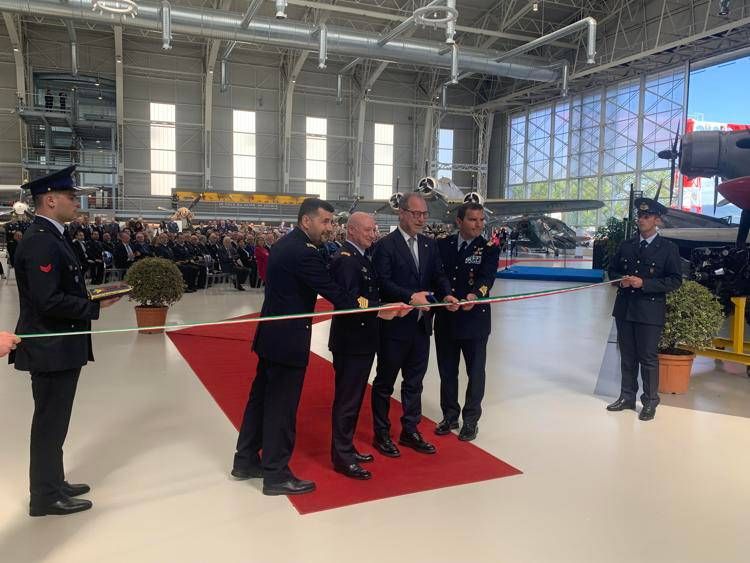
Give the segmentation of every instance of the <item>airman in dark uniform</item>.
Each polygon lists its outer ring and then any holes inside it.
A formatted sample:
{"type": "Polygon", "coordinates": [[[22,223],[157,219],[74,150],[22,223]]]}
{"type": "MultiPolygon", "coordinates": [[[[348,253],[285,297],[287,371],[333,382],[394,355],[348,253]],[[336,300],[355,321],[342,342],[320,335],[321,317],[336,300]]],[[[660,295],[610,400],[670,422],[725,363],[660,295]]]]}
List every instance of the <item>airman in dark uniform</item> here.
{"type": "MultiPolygon", "coordinates": [[[[36,216],[18,247],[15,261],[20,303],[20,314],[16,329],[17,334],[35,334],[90,330],[92,320],[98,319],[101,308],[115,303],[119,298],[98,302],[89,301],[81,265],[70,242],[65,235],[64,223],[73,218],[78,207],[73,166],[22,186],[34,196],[36,216]]],[[[65,481],[63,465],[63,446],[67,432],[78,379],[82,366],[93,360],[91,336],[79,336],[31,338],[23,340],[11,354],[9,360],[18,370],[30,372],[35,406],[31,429],[30,484],[30,516],[42,516],[50,514],[65,515],[89,509],[92,505],[91,501],[74,498],[90,491],[86,484],[73,485],[65,481]]]]}
{"type": "Polygon", "coordinates": [[[666,294],[678,288],[682,282],[679,252],[676,245],[658,234],[657,227],[660,217],[668,212],[667,208],[656,201],[646,198],[635,199],[635,207],[637,212],[639,234],[623,243],[610,261],[609,274],[611,279],[619,278],[619,286],[613,312],[617,327],[622,376],[620,397],[606,408],[611,411],[634,409],[638,387],[637,379],[639,368],[643,385],[641,420],[652,420],[660,400],[658,395],[659,373],[657,346],[665,323],[666,294]]]}
{"type": "MultiPolygon", "coordinates": [[[[238,439],[232,474],[237,479],[264,477],[263,493],[267,495],[287,495],[308,493],[315,489],[314,482],[298,479],[288,467],[295,443],[296,415],[309,356],[312,327],[312,318],[299,318],[290,320],[263,322],[258,325],[252,347],[259,359],[257,373],[250,392],[238,439]]],[[[333,281],[318,247],[332,230],[333,207],[327,202],[309,197],[301,204],[296,227],[273,246],[269,259],[264,300],[260,317],[313,313],[318,293],[330,301],[337,310],[367,307],[367,300],[347,292],[333,281]]]]}
{"type": "MultiPolygon", "coordinates": [[[[329,348],[332,352],[335,375],[335,392],[332,413],[332,434],[331,459],[336,471],[354,479],[366,480],[371,478],[371,473],[358,464],[375,460],[371,454],[362,454],[354,448],[353,439],[360,410],[379,341],[378,318],[388,320],[398,315],[403,316],[411,309],[405,306],[402,311],[385,311],[333,317],[329,338],[329,348]]],[[[376,225],[372,216],[362,212],[354,212],[347,222],[347,239],[331,260],[330,269],[333,280],[351,294],[364,296],[368,301],[371,308],[379,303],[379,292],[375,270],[366,252],[376,239],[376,225]]]]}
{"type": "MultiPolygon", "coordinates": [[[[473,440],[477,434],[485,383],[486,348],[491,329],[491,308],[489,304],[464,305],[455,313],[440,309],[435,314],[435,338],[438,368],[441,380],[441,405],[443,420],[436,426],[435,434],[445,435],[458,428],[458,419],[461,411],[458,399],[458,372],[460,355],[463,354],[467,369],[468,383],[463,411],[463,425],[458,438],[465,441],[473,440]]],[[[475,300],[482,297],[487,297],[494,283],[500,252],[498,245],[489,243],[481,234],[484,227],[484,209],[479,203],[466,203],[457,210],[458,233],[437,241],[446,273],[452,286],[452,294],[460,300],[475,300]]]]}

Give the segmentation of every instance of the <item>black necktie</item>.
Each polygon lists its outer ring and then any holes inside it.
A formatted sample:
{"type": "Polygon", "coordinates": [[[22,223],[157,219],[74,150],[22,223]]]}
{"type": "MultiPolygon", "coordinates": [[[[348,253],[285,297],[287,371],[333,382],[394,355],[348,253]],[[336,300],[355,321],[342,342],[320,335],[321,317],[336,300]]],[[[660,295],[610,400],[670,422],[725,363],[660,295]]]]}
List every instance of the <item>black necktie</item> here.
{"type": "Polygon", "coordinates": [[[467,242],[463,240],[459,248],[459,254],[463,253],[466,250],[467,246],[467,242]]]}
{"type": "Polygon", "coordinates": [[[641,253],[645,250],[649,243],[645,240],[642,240],[640,243],[640,253],[641,253]]]}

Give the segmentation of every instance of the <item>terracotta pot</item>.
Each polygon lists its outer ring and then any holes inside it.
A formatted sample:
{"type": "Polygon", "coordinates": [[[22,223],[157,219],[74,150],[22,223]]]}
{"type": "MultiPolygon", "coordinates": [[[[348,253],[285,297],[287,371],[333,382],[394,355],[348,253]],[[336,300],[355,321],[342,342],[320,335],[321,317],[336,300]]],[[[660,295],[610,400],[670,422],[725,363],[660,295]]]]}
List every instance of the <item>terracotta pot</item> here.
{"type": "Polygon", "coordinates": [[[682,355],[658,354],[659,362],[659,393],[682,394],[688,392],[691,369],[696,354],[682,355]]]}
{"type": "MultiPolygon", "coordinates": [[[[164,306],[155,307],[141,306],[136,306],[135,309],[137,324],[138,327],[145,327],[164,326],[166,322],[168,307],[164,306]]],[[[140,330],[139,333],[144,334],[164,333],[164,329],[155,329],[153,330],[140,330]]]]}

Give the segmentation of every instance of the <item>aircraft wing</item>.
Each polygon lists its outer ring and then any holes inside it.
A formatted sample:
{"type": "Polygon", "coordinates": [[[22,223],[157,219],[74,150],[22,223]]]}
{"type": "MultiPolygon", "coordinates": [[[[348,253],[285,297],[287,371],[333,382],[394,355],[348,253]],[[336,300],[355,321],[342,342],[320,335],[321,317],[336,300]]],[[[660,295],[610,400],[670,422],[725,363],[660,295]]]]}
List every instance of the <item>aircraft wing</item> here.
{"type": "Polygon", "coordinates": [[[483,202],[483,206],[496,215],[504,216],[534,214],[535,215],[547,214],[561,212],[581,211],[598,209],[604,206],[604,202],[597,200],[579,200],[575,199],[547,200],[530,200],[490,199],[483,202]]]}
{"type": "Polygon", "coordinates": [[[674,208],[670,208],[667,214],[662,217],[662,224],[665,229],[706,228],[730,228],[733,226],[728,224],[726,220],[708,215],[690,212],[674,208]]]}
{"type": "Polygon", "coordinates": [[[387,200],[361,199],[356,201],[356,206],[354,200],[337,200],[329,201],[337,212],[349,212],[353,205],[354,207],[351,211],[360,211],[368,213],[394,213],[387,200]]]}

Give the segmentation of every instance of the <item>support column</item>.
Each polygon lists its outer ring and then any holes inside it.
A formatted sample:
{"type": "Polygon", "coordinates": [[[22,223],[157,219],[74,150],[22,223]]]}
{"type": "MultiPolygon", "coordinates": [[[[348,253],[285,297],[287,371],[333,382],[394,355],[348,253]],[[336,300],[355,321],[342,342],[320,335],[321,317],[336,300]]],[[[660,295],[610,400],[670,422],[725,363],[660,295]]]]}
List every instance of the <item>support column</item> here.
{"type": "Polygon", "coordinates": [[[354,156],[354,168],[355,172],[354,185],[354,195],[363,196],[361,189],[362,164],[363,156],[364,134],[367,103],[366,95],[360,95],[355,151],[354,156]]]}
{"type": "Polygon", "coordinates": [[[122,40],[122,26],[114,26],[115,52],[115,76],[116,98],[116,131],[116,178],[112,190],[112,204],[113,212],[117,212],[117,207],[118,197],[124,196],[124,172],[125,168],[124,159],[124,73],[123,68],[124,64],[122,40]]]}
{"type": "Polygon", "coordinates": [[[16,86],[17,98],[25,105],[33,106],[33,100],[26,100],[26,91],[25,72],[22,47],[20,36],[20,32],[15,23],[14,16],[4,12],[3,16],[8,32],[13,52],[16,74],[16,86]]]}
{"type": "Polygon", "coordinates": [[[282,151],[282,192],[287,193],[290,191],[290,172],[291,150],[291,135],[292,119],[293,97],[297,79],[309,54],[309,51],[302,51],[295,62],[287,79],[285,95],[283,105],[283,128],[282,143],[281,147],[282,151]]]}

